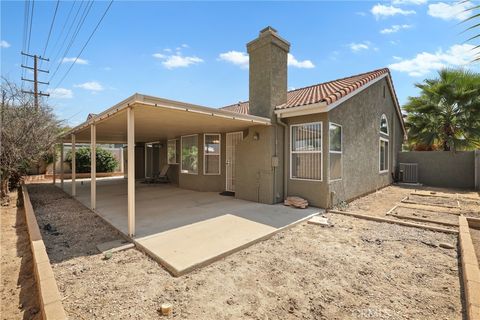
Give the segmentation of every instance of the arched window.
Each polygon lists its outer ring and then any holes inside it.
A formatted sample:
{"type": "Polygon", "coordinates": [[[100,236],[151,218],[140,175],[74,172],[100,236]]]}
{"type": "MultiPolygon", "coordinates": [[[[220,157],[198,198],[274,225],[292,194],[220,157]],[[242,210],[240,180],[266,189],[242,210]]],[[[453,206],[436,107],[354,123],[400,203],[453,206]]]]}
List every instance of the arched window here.
{"type": "Polygon", "coordinates": [[[382,114],[380,124],[380,132],[387,135],[389,134],[388,129],[388,122],[387,118],[385,114],[382,114]]]}
{"type": "Polygon", "coordinates": [[[389,135],[388,126],[388,121],[386,115],[382,114],[380,122],[380,127],[379,150],[379,173],[384,173],[388,172],[389,166],[389,144],[388,133],[389,135]]]}

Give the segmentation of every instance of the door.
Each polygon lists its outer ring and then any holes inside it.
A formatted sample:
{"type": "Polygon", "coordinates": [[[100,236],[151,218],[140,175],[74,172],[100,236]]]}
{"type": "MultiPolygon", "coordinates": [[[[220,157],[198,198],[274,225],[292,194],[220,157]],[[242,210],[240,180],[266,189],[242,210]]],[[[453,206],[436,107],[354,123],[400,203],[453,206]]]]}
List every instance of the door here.
{"type": "Polygon", "coordinates": [[[235,152],[237,143],[243,140],[243,132],[233,132],[226,134],[226,191],[235,192],[235,152]]]}

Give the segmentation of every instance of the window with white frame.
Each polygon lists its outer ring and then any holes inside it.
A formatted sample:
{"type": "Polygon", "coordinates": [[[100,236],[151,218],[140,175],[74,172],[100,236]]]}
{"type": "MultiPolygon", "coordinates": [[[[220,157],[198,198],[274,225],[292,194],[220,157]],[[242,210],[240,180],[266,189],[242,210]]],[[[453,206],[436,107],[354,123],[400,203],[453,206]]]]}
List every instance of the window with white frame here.
{"type": "Polygon", "coordinates": [[[329,166],[330,180],[340,180],[342,177],[342,143],[343,139],[342,134],[342,126],[334,123],[329,123],[329,166]]]}
{"type": "Polygon", "coordinates": [[[322,179],[322,122],[316,122],[294,125],[291,126],[290,160],[291,169],[290,174],[292,179],[314,180],[321,181],[322,179]]]}
{"type": "Polygon", "coordinates": [[[192,174],[198,174],[198,135],[191,135],[187,136],[181,136],[181,173],[192,174]]]}
{"type": "Polygon", "coordinates": [[[219,134],[204,134],[204,175],[220,175],[220,165],[221,143],[220,145],[221,135],[219,134]]]}
{"type": "Polygon", "coordinates": [[[170,164],[177,164],[177,150],[176,152],[177,144],[177,139],[167,140],[167,163],[170,164]]]}
{"type": "Polygon", "coordinates": [[[380,173],[388,172],[389,160],[389,140],[381,137],[379,143],[379,169],[380,173]]]}
{"type": "Polygon", "coordinates": [[[388,120],[385,114],[382,114],[380,121],[380,125],[379,130],[381,135],[379,139],[379,172],[382,173],[388,172],[389,168],[389,143],[388,134],[389,136],[388,120]]]}
{"type": "Polygon", "coordinates": [[[382,114],[380,124],[380,133],[382,133],[388,135],[389,133],[388,126],[388,122],[387,118],[385,114],[382,114]]]}

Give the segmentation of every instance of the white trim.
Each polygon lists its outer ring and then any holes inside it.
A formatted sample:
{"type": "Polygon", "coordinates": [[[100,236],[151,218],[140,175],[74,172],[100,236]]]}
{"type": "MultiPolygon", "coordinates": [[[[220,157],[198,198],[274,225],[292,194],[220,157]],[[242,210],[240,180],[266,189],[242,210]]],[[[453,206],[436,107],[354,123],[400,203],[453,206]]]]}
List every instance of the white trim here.
{"type": "Polygon", "coordinates": [[[379,146],[378,150],[378,154],[379,174],[389,173],[390,152],[390,146],[389,139],[383,137],[379,137],[379,142],[378,146],[379,146]],[[381,167],[381,141],[387,142],[388,144],[388,146],[386,146],[387,152],[387,158],[386,165],[386,169],[382,170],[380,169],[381,167]]]}
{"type": "Polygon", "coordinates": [[[183,174],[198,175],[198,162],[199,154],[198,154],[200,149],[198,147],[198,134],[193,134],[189,135],[185,135],[180,137],[180,173],[183,174]],[[183,172],[183,138],[190,137],[192,136],[197,136],[197,153],[197,173],[183,172]]]}
{"type": "Polygon", "coordinates": [[[221,175],[221,149],[222,151],[221,144],[221,133],[204,133],[203,136],[203,174],[206,175],[210,176],[210,175],[214,176],[221,175]],[[206,143],[206,139],[204,138],[208,135],[217,135],[219,138],[219,149],[218,153],[211,153],[207,154],[205,151],[206,143]],[[207,156],[215,156],[218,155],[219,159],[219,164],[218,173],[206,173],[206,171],[205,160],[207,156]]]}
{"type": "Polygon", "coordinates": [[[289,152],[290,156],[289,159],[290,175],[289,173],[290,180],[308,181],[317,182],[323,182],[323,140],[324,136],[323,129],[323,121],[316,121],[318,122],[313,122],[293,124],[290,125],[290,137],[289,152]],[[321,134],[320,143],[320,151],[292,151],[292,144],[293,128],[296,127],[308,125],[312,125],[313,124],[320,124],[320,130],[321,134]],[[304,153],[320,153],[320,179],[297,178],[292,176],[292,154],[300,154],[304,153]]]}
{"type": "Polygon", "coordinates": [[[329,184],[330,182],[341,181],[343,178],[343,172],[344,174],[343,167],[343,126],[339,124],[333,122],[329,122],[329,132],[328,136],[329,140],[328,139],[329,153],[329,165],[328,172],[329,184]],[[341,128],[341,150],[339,151],[332,151],[330,148],[330,125],[333,125],[341,128]],[[341,156],[341,177],[339,178],[334,179],[330,179],[331,174],[330,169],[331,153],[338,154],[342,155],[341,156]]]}
{"type": "Polygon", "coordinates": [[[389,136],[389,131],[390,133],[389,129],[388,118],[384,112],[381,116],[379,132],[384,135],[389,136]],[[383,119],[385,119],[386,123],[386,127],[387,131],[386,133],[381,131],[381,124],[383,119]]]}
{"type": "Polygon", "coordinates": [[[363,86],[359,88],[348,94],[342,98],[328,105],[324,102],[317,103],[303,106],[289,108],[276,110],[275,113],[281,118],[293,117],[296,116],[327,112],[337,107],[342,103],[356,95],[382,79],[388,76],[388,73],[387,73],[369,82],[363,86]]]}
{"type": "MultiPolygon", "coordinates": [[[[243,141],[243,131],[235,131],[233,132],[227,132],[226,134],[225,149],[225,162],[226,160],[227,158],[227,151],[228,135],[236,134],[240,133],[243,141]]],[[[228,187],[228,175],[226,165],[226,161],[225,163],[225,191],[236,192],[233,190],[229,190],[228,187]]]]}
{"type": "Polygon", "coordinates": [[[178,160],[177,147],[177,143],[178,139],[168,139],[167,142],[167,153],[166,151],[167,157],[167,164],[170,165],[177,165],[179,164],[178,160]],[[168,145],[170,141],[175,141],[175,161],[174,163],[170,163],[169,161],[168,152],[168,145]]]}

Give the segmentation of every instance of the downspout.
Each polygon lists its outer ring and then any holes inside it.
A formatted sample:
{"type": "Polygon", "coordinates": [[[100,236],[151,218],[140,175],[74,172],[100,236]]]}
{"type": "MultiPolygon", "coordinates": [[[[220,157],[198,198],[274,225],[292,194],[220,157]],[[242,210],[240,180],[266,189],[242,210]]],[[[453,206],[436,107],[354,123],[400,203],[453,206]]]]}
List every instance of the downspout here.
{"type": "MultiPolygon", "coordinates": [[[[288,128],[287,124],[282,121],[280,117],[279,118],[277,114],[276,121],[277,119],[277,124],[281,125],[284,129],[284,144],[283,142],[284,147],[284,151],[283,168],[284,172],[283,177],[283,185],[284,199],[286,199],[288,195],[288,165],[287,167],[288,151],[287,145],[288,137],[288,128]]],[[[277,135],[276,138],[277,140],[277,135]]]]}

